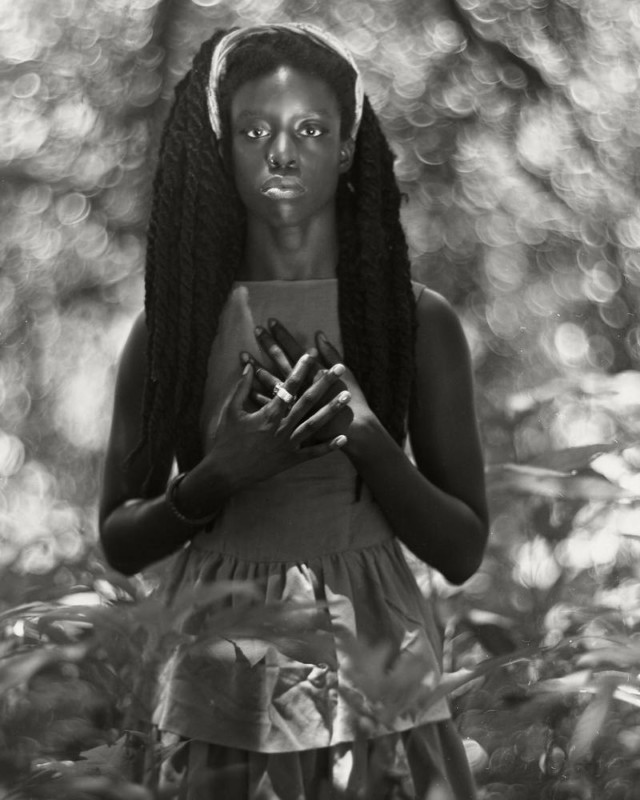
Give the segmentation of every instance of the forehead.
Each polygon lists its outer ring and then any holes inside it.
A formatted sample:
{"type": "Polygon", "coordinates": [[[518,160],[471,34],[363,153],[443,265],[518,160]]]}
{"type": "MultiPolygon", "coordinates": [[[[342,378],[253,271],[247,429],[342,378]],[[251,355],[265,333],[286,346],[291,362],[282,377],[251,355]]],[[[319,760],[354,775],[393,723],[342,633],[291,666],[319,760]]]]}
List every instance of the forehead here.
{"type": "Polygon", "coordinates": [[[285,104],[301,111],[318,111],[339,116],[339,107],[336,94],[326,81],[293,67],[283,65],[265,75],[246,81],[234,93],[231,102],[232,117],[247,110],[264,110],[285,104]]]}

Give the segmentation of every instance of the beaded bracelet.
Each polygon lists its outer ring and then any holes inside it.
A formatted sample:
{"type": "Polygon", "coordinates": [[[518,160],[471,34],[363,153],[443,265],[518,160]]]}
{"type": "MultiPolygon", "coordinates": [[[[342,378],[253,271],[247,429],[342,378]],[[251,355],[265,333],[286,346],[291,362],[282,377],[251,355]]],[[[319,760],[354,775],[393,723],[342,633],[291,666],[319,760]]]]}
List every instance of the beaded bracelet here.
{"type": "Polygon", "coordinates": [[[186,472],[182,472],[173,477],[168,483],[165,494],[165,499],[168,507],[175,517],[184,524],[194,527],[202,527],[213,521],[218,516],[218,510],[206,516],[195,519],[185,516],[179,509],[176,504],[176,500],[175,496],[180,484],[187,474],[186,472]]]}

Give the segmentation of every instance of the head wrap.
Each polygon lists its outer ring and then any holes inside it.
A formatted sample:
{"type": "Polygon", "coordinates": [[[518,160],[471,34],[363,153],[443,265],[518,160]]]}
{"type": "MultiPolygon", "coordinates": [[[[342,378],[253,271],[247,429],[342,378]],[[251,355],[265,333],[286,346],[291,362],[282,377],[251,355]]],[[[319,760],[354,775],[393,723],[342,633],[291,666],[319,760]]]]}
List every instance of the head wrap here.
{"type": "Polygon", "coordinates": [[[275,23],[236,29],[224,36],[218,43],[213,53],[207,92],[208,107],[211,126],[218,139],[222,139],[222,125],[218,97],[218,87],[226,72],[226,63],[230,53],[240,42],[251,36],[264,33],[275,33],[281,31],[289,31],[308,38],[316,43],[336,53],[349,63],[355,72],[354,101],[354,121],[350,134],[355,141],[362,115],[364,93],[361,76],[352,54],[345,48],[335,36],[313,25],[305,23],[275,23]]]}

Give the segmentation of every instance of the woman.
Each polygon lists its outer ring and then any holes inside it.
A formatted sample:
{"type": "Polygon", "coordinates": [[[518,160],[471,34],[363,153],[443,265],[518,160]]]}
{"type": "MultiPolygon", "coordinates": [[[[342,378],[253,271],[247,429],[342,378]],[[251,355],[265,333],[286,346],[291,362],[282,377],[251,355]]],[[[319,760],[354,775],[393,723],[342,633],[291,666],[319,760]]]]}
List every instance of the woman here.
{"type": "Polygon", "coordinates": [[[487,534],[487,516],[468,353],[459,322],[443,298],[411,282],[390,151],[366,97],[353,58],[333,37],[308,25],[257,26],[217,35],[204,44],[180,85],[162,139],[148,239],[145,312],[135,323],[120,363],[101,507],[101,537],[112,566],[130,574],[180,548],[172,592],[191,592],[225,581],[250,581],[262,604],[293,611],[280,617],[285,633],[258,635],[255,629],[226,638],[210,628],[220,604],[195,608],[183,631],[192,638],[167,667],[158,714],[159,727],[190,740],[183,797],[264,798],[389,797],[473,797],[472,780],[446,704],[395,706],[385,698],[373,709],[352,677],[357,642],[384,656],[385,675],[406,668],[437,679],[439,650],[433,618],[404,560],[398,540],[456,584],[466,580],[479,566],[487,534]],[[417,470],[402,449],[408,431],[417,470]],[[168,482],[174,458],[180,473],[168,482]]]}

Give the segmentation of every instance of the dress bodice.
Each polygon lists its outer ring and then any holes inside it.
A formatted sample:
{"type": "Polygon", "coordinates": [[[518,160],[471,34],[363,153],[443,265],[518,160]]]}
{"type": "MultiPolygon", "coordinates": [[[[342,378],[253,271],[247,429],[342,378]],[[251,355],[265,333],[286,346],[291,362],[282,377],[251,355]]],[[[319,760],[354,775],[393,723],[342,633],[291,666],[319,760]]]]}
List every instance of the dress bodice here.
{"type": "MultiPolygon", "coordinates": [[[[226,505],[212,532],[199,534],[198,545],[257,560],[295,560],[378,543],[391,537],[391,531],[365,487],[360,500],[356,502],[356,471],[343,453],[337,452],[299,465],[233,495],[226,505]]],[[[306,349],[313,345],[315,332],[321,330],[338,348],[342,348],[337,310],[337,281],[333,279],[320,280],[251,282],[235,285],[220,320],[218,332],[211,351],[201,419],[201,427],[205,453],[210,448],[223,404],[241,373],[240,351],[246,350],[264,363],[265,357],[256,345],[255,326],[266,326],[270,318],[278,318],[306,349]]]]}

